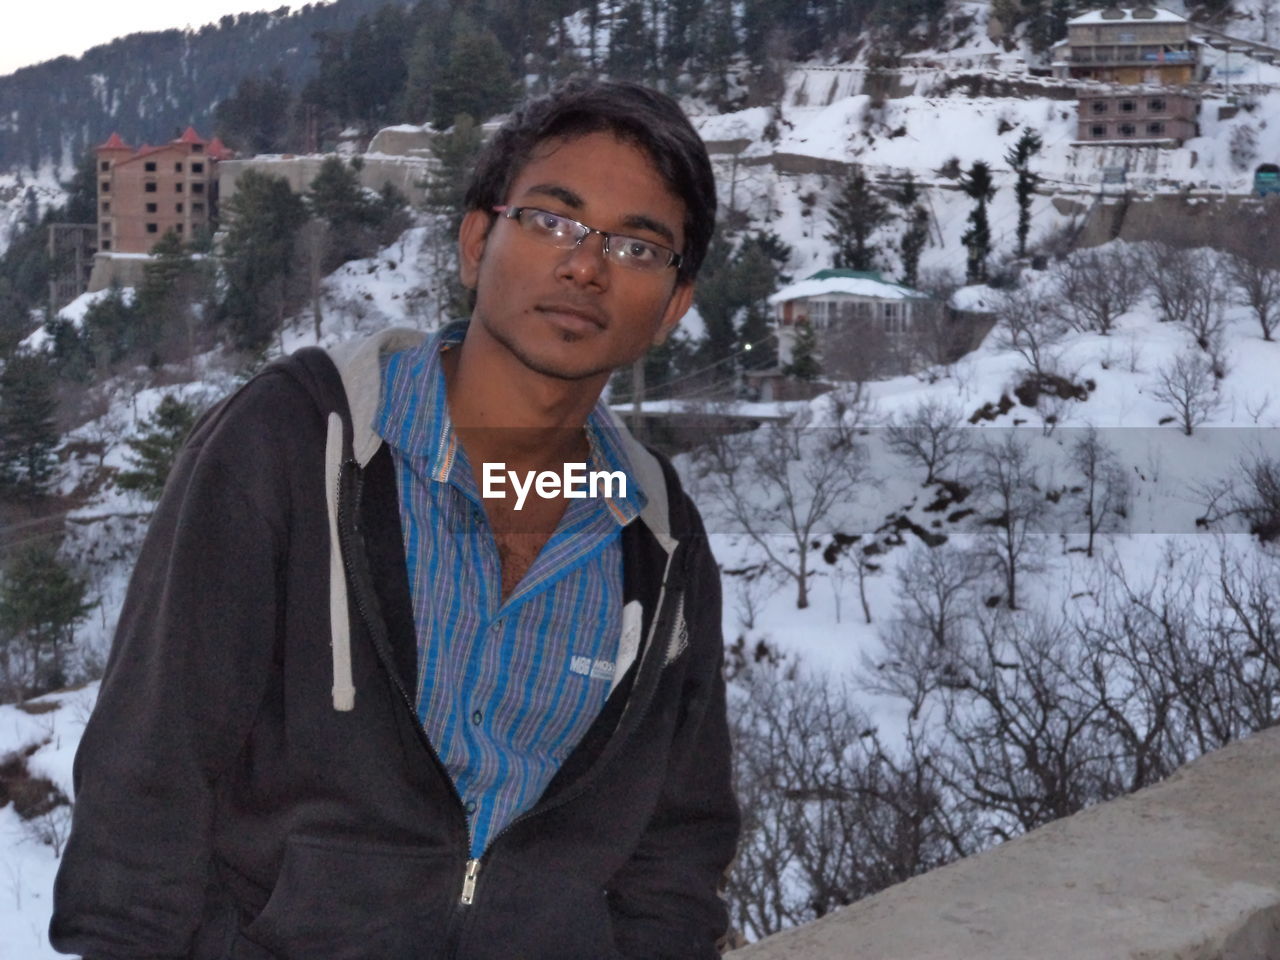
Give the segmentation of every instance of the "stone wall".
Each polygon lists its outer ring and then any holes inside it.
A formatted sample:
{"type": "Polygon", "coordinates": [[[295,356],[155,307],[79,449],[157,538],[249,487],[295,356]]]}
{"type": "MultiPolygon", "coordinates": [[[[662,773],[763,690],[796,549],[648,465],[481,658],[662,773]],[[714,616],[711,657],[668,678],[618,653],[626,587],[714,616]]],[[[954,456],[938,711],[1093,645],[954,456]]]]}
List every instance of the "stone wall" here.
{"type": "Polygon", "coordinates": [[[902,883],[808,925],[785,932],[729,954],[735,960],[951,960],[1280,960],[1280,729],[1273,729],[1205,756],[1155,786],[1051,824],[978,855],[902,883]]]}

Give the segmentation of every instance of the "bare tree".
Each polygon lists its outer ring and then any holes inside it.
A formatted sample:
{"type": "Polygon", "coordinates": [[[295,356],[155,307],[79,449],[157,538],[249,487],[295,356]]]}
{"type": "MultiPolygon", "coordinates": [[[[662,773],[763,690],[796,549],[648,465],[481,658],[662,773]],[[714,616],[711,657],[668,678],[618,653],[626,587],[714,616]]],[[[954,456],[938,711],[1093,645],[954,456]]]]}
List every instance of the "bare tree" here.
{"type": "Polygon", "coordinates": [[[742,532],[748,535],[764,552],[770,563],[796,583],[798,609],[808,607],[809,552],[816,534],[852,496],[864,472],[863,454],[859,446],[843,444],[830,428],[815,428],[812,413],[807,411],[786,422],[772,422],[746,434],[715,436],[698,450],[694,460],[709,483],[710,490],[742,532]]]}
{"type": "Polygon", "coordinates": [[[981,558],[954,546],[946,545],[932,548],[917,544],[896,570],[899,619],[916,632],[929,638],[934,648],[941,650],[958,645],[965,624],[978,605],[973,592],[983,573],[981,558]]]}
{"type": "Polygon", "coordinates": [[[314,216],[302,226],[298,234],[298,248],[305,263],[309,296],[312,307],[314,336],[317,345],[321,339],[323,320],[322,300],[324,269],[333,249],[332,231],[327,220],[314,216]]]}
{"type": "Polygon", "coordinates": [[[1122,244],[1113,243],[1105,247],[1076,251],[1059,266],[1056,276],[1056,292],[1059,310],[1067,323],[1076,331],[1110,334],[1118,318],[1133,307],[1143,292],[1142,273],[1137,267],[1133,253],[1122,244]]]}
{"type": "Polygon", "coordinates": [[[1190,310],[1196,287],[1200,279],[1197,274],[1196,257],[1197,251],[1163,240],[1158,240],[1146,245],[1140,260],[1144,280],[1152,292],[1159,308],[1161,322],[1183,323],[1190,310]]]}
{"type": "Polygon", "coordinates": [[[953,472],[968,450],[968,434],[963,413],[957,406],[932,398],[920,403],[907,414],[890,418],[885,429],[885,441],[890,450],[906,459],[918,462],[926,469],[925,487],[938,482],[944,474],[953,472]]]}
{"type": "Polygon", "coordinates": [[[1195,428],[1207,420],[1221,406],[1221,398],[1217,391],[1212,363],[1200,353],[1188,351],[1180,354],[1159,370],[1153,396],[1172,409],[1185,435],[1191,436],[1195,428]]]}
{"type": "Polygon", "coordinates": [[[998,345],[1015,352],[1024,359],[1032,371],[1039,376],[1047,376],[1057,372],[1059,357],[1054,348],[1062,341],[1068,330],[1065,311],[1054,307],[1042,294],[1028,287],[1022,287],[1005,293],[997,309],[998,325],[998,345]]]}
{"type": "Polygon", "coordinates": [[[1271,341],[1280,316],[1280,270],[1269,264],[1253,250],[1231,253],[1227,259],[1228,274],[1234,285],[1237,302],[1251,308],[1260,326],[1264,340],[1271,341]]]}
{"type": "Polygon", "coordinates": [[[1104,442],[1095,426],[1090,426],[1072,445],[1069,454],[1071,464],[1079,473],[1083,482],[1080,496],[1088,533],[1086,556],[1093,558],[1096,535],[1101,531],[1112,528],[1127,511],[1128,501],[1127,478],[1113,449],[1104,442]]]}
{"type": "Polygon", "coordinates": [[[1001,442],[988,441],[979,454],[978,485],[994,515],[985,519],[984,554],[1001,577],[1005,590],[1005,602],[1009,610],[1018,609],[1017,586],[1020,573],[1035,569],[1032,537],[1040,529],[1047,502],[1040,491],[1039,472],[1033,461],[1029,447],[1010,430],[1001,442]]]}
{"type": "Polygon", "coordinates": [[[1225,311],[1229,298],[1229,284],[1223,256],[1209,249],[1193,250],[1194,281],[1186,312],[1180,322],[1192,334],[1200,348],[1210,354],[1220,353],[1223,334],[1225,327],[1225,311]]]}

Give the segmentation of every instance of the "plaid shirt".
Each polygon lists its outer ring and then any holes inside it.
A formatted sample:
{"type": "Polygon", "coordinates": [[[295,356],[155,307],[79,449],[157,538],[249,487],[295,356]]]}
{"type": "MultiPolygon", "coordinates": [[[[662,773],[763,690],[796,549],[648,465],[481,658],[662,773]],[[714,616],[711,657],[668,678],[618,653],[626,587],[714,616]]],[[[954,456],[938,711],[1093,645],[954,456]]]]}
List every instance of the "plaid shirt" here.
{"type": "Polygon", "coordinates": [[[455,324],[412,349],[384,359],[383,399],[373,427],[390,447],[398,482],[402,528],[418,643],[417,705],[419,718],[456,786],[469,818],[472,857],[479,857],[499,831],[534,804],[599,713],[610,691],[621,624],[622,592],[621,529],[639,514],[646,501],[634,481],[615,426],[599,403],[586,422],[592,469],[619,470],[627,476],[626,497],[570,499],[558,526],[512,594],[503,601],[500,559],[482,504],[477,479],[454,432],[448,411],[440,353],[463,338],[466,324],[455,324]]]}

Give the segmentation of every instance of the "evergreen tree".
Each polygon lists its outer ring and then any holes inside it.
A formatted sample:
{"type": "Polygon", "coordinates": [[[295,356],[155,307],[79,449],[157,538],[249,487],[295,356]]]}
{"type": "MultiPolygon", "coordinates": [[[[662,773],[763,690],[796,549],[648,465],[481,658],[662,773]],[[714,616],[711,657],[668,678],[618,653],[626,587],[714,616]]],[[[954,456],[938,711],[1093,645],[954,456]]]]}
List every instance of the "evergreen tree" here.
{"type": "Polygon", "coordinates": [[[456,117],[449,131],[436,137],[431,144],[432,153],[437,162],[436,168],[426,185],[425,208],[434,222],[431,269],[441,308],[449,317],[468,316],[471,308],[471,294],[461,283],[458,273],[457,254],[458,231],[465,212],[464,195],[476,160],[483,145],[482,131],[470,116],[463,114],[456,117]]]}
{"type": "Polygon", "coordinates": [[[735,330],[735,318],[743,303],[732,243],[722,232],[718,231],[713,237],[701,267],[695,291],[695,302],[704,324],[705,335],[698,347],[697,362],[700,367],[713,368],[714,380],[726,379],[734,372],[729,360],[734,355],[737,338],[735,330]]]}
{"type": "Polygon", "coordinates": [[[1041,150],[1042,140],[1031,128],[1026,127],[1017,141],[1005,156],[1005,160],[1017,175],[1015,191],[1019,213],[1017,232],[1017,256],[1026,257],[1026,245],[1030,224],[1030,208],[1036,185],[1040,178],[1030,170],[1030,161],[1041,150]]]}
{"type": "Polygon", "coordinates": [[[358,123],[367,134],[392,121],[392,111],[401,97],[407,78],[406,55],[413,35],[409,28],[406,14],[402,7],[387,2],[374,15],[361,17],[347,38],[345,63],[346,67],[345,118],[358,123]]]}
{"type": "Polygon", "coordinates": [[[289,306],[298,296],[293,252],[297,232],[308,217],[302,198],[293,193],[285,179],[249,169],[237,179],[235,194],[224,205],[230,224],[224,246],[226,293],[222,308],[223,314],[228,320],[237,346],[246,349],[261,349],[280,327],[289,306]]]}
{"type": "Polygon", "coordinates": [[[919,260],[928,241],[929,227],[929,216],[927,210],[921,201],[921,193],[912,173],[908,174],[899,195],[899,201],[902,208],[906,227],[900,242],[900,250],[902,262],[902,281],[906,286],[917,287],[919,280],[919,260]]]}
{"type": "Polygon", "coordinates": [[[144,277],[131,312],[137,319],[113,348],[144,360],[153,367],[162,362],[194,355],[197,322],[205,307],[204,301],[213,299],[213,279],[207,266],[194,260],[190,252],[175,233],[169,231],[152,249],[150,261],[144,266],[144,277]]]}
{"type": "Polygon", "coordinates": [[[25,498],[39,497],[47,492],[55,464],[53,452],[59,438],[55,423],[56,402],[52,367],[42,355],[12,354],[6,360],[0,378],[0,483],[8,494],[25,498]]]}
{"type": "Polygon", "coordinates": [[[465,113],[481,122],[492,115],[510,109],[516,97],[516,86],[513,81],[507,55],[496,37],[490,30],[475,27],[466,15],[459,15],[455,20],[449,59],[441,73],[432,102],[433,124],[444,129],[458,114],[465,113]]]}
{"type": "Polygon", "coordinates": [[[614,26],[611,32],[607,60],[607,70],[613,79],[640,81],[650,77],[655,66],[656,54],[654,38],[645,17],[644,5],[639,0],[632,0],[621,7],[614,20],[614,26]]]}
{"type": "Polygon", "coordinates": [[[861,166],[855,164],[843,180],[838,197],[832,205],[829,216],[833,230],[823,238],[834,245],[833,265],[838,268],[866,271],[873,269],[876,252],[869,246],[870,237],[878,227],[888,222],[892,216],[888,205],[871,187],[861,166]]]}
{"type": "Polygon", "coordinates": [[[126,442],[131,449],[129,456],[132,467],[116,475],[115,483],[121,489],[139,492],[145,499],[155,501],[159,499],[176,458],[197,419],[197,408],[171,394],[166,394],[152,415],[144,423],[141,430],[126,442]]]}
{"type": "Polygon", "coordinates": [[[404,119],[412,123],[425,123],[434,115],[433,110],[434,89],[441,71],[441,67],[447,56],[448,38],[447,22],[438,17],[428,17],[417,30],[406,54],[406,79],[401,114],[404,119]]]}
{"type": "Polygon", "coordinates": [[[791,348],[791,361],[781,369],[785,375],[804,381],[815,381],[821,372],[817,356],[818,352],[816,333],[809,323],[803,322],[795,325],[791,348]]]}
{"type": "Polygon", "coordinates": [[[339,157],[329,156],[324,160],[316,177],[312,180],[306,200],[312,214],[328,223],[331,239],[328,256],[323,264],[324,271],[329,272],[345,261],[370,256],[377,248],[376,230],[383,211],[381,205],[369,196],[360,184],[357,171],[339,157]]]}
{"type": "Polygon", "coordinates": [[[990,166],[985,161],[975,161],[968,172],[961,177],[960,187],[975,203],[968,219],[969,227],[961,237],[967,251],[967,261],[966,278],[969,283],[985,283],[987,278],[987,260],[991,251],[991,241],[987,210],[987,206],[995,192],[990,166]]]}
{"type": "Polygon", "coordinates": [[[215,131],[229,146],[238,151],[251,154],[284,152],[288,145],[289,119],[293,97],[280,69],[276,68],[265,76],[250,75],[241,80],[232,96],[220,102],[214,110],[215,131]]]}
{"type": "Polygon", "coordinates": [[[39,545],[20,550],[9,563],[0,582],[0,694],[21,700],[67,686],[67,657],[73,645],[75,628],[96,604],[86,602],[87,584],[57,558],[56,551],[49,546],[39,545]]]}

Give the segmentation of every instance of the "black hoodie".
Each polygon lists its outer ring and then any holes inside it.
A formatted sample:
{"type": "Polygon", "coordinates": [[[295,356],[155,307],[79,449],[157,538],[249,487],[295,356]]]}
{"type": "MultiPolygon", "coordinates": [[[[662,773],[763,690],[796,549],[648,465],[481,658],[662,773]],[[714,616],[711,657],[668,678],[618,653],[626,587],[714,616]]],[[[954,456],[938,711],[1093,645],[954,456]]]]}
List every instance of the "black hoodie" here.
{"type": "Polygon", "coordinates": [[[75,818],[55,886],[50,941],[57,949],[96,960],[148,958],[334,960],[591,960],[713,957],[728,920],[716,890],[738,835],[725,715],[718,574],[698,516],[669,465],[631,440],[627,451],[649,505],[623,532],[624,600],[642,604],[641,644],[601,713],[536,805],[496,837],[480,860],[469,861],[466,813],[421,725],[409,695],[417,651],[391,457],[368,426],[378,405],[378,351],[406,348],[422,335],[391,330],[331,357],[314,348],[272,365],[203,418],[181,454],[153,520],[134,573],[96,706],[75,761],[75,818]]]}

